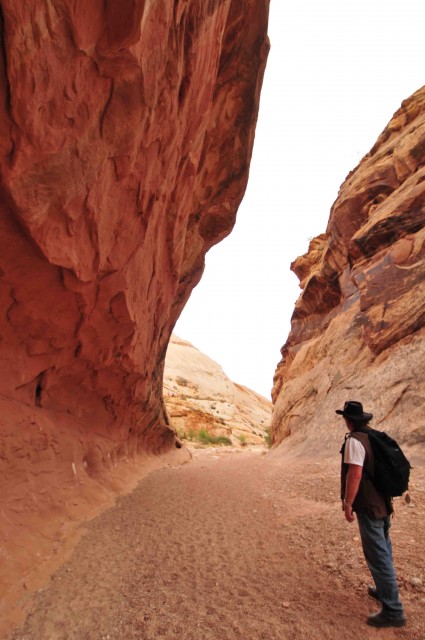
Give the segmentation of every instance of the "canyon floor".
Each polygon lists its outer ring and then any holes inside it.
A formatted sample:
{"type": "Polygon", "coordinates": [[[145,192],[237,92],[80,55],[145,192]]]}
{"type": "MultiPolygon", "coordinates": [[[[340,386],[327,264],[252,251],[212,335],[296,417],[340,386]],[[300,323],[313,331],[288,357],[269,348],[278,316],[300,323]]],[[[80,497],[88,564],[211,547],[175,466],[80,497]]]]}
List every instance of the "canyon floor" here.
{"type": "Polygon", "coordinates": [[[392,529],[395,563],[409,624],[403,629],[378,630],[365,625],[366,615],[379,607],[365,593],[370,580],[363,558],[356,524],[349,525],[343,519],[338,496],[338,459],[303,458],[261,448],[238,450],[209,448],[192,450],[192,460],[185,465],[163,468],[148,475],[130,495],[119,498],[114,506],[84,525],[84,533],[70,558],[35,595],[30,612],[20,628],[9,637],[15,640],[261,640],[341,640],[360,637],[364,640],[373,638],[423,640],[425,633],[425,564],[424,547],[425,533],[425,467],[419,459],[413,471],[410,504],[398,499],[392,529]]]}

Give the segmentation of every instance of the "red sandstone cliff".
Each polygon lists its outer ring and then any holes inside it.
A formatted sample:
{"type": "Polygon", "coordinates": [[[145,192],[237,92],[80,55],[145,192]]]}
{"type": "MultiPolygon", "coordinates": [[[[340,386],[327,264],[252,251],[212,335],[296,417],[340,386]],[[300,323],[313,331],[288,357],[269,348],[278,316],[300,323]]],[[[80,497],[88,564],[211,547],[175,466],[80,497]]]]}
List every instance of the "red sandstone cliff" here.
{"type": "Polygon", "coordinates": [[[299,278],[302,291],[294,309],[290,334],[282,352],[282,359],[275,374],[273,396],[275,405],[272,427],[274,443],[290,438],[288,442],[299,443],[319,451],[341,440],[344,430],[334,411],[349,399],[361,400],[366,408],[375,415],[375,426],[386,429],[405,442],[413,444],[425,441],[423,410],[425,398],[425,127],[425,87],[402,104],[371,150],[345,181],[332,208],[326,233],[311,241],[308,253],[294,261],[292,268],[299,278]]]}
{"type": "Polygon", "coordinates": [[[112,469],[118,459],[142,451],[158,452],[174,446],[174,432],[167,426],[162,401],[162,374],[170,333],[191,291],[202,275],[205,252],[230,232],[247,182],[262,79],[268,50],[267,29],[268,0],[85,1],[41,0],[25,3],[1,0],[0,31],[0,170],[1,174],[0,259],[0,475],[2,502],[1,540],[11,547],[13,534],[24,522],[29,509],[43,518],[69,511],[73,492],[80,492],[105,469],[112,469]]]}

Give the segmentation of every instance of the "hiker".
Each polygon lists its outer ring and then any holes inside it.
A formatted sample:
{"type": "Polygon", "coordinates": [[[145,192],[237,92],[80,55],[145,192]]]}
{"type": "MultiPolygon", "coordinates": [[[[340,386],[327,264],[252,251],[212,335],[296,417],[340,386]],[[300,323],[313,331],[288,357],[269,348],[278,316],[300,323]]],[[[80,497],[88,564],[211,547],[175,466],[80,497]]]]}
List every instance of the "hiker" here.
{"type": "Polygon", "coordinates": [[[391,540],[389,535],[390,523],[390,516],[393,511],[391,498],[379,493],[370,478],[374,477],[374,455],[368,434],[356,429],[368,430],[373,414],[364,412],[362,404],[356,401],[346,401],[342,410],[336,410],[337,414],[342,415],[349,432],[341,450],[342,457],[341,472],[341,496],[345,518],[350,523],[354,522],[356,513],[365,558],[376,587],[368,587],[368,594],[382,604],[382,611],[368,616],[367,624],[377,627],[403,627],[407,622],[400,599],[395,571],[393,566],[391,540]]]}

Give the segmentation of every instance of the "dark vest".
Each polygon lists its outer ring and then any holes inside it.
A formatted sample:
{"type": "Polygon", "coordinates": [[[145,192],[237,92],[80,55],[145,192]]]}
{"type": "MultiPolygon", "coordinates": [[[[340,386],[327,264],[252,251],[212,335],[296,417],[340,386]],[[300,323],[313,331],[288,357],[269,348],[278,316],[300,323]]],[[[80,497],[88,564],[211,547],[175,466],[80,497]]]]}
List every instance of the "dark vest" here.
{"type": "MultiPolygon", "coordinates": [[[[357,495],[353,503],[353,511],[358,512],[364,512],[372,518],[382,518],[391,514],[393,510],[392,506],[391,499],[383,496],[377,491],[371,479],[374,477],[374,455],[367,433],[353,431],[346,437],[353,437],[362,443],[366,452],[363,468],[363,472],[357,495]]],[[[346,481],[349,465],[344,462],[345,441],[341,450],[342,457],[341,464],[341,499],[343,500],[345,496],[346,481]]]]}

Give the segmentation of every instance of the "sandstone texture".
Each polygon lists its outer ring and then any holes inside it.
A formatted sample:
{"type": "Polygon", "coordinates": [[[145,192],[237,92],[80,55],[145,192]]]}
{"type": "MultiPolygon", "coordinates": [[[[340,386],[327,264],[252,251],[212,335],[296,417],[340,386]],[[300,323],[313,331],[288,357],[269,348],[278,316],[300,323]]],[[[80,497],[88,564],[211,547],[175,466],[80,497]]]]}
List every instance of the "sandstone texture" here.
{"type": "Polygon", "coordinates": [[[361,400],[366,410],[374,414],[373,426],[387,431],[405,443],[413,445],[425,442],[424,400],[425,394],[425,87],[403,102],[370,151],[346,178],[332,207],[326,232],[311,241],[307,254],[296,259],[291,267],[299,278],[302,291],[293,312],[291,330],[274,378],[272,437],[274,442],[300,443],[319,452],[334,447],[344,434],[343,421],[333,412],[349,399],[361,400]]]}
{"type": "Polygon", "coordinates": [[[257,444],[265,444],[271,420],[272,405],[270,401],[246,387],[234,383],[228,378],[219,365],[189,343],[173,335],[168,347],[164,375],[164,400],[170,421],[180,438],[196,440],[201,430],[213,436],[224,436],[234,445],[257,444]]]}
{"type": "MultiPolygon", "coordinates": [[[[76,515],[73,506],[91,486],[89,503],[98,504],[94,482],[113,471],[122,460],[171,450],[177,443],[163,407],[162,386],[164,360],[171,331],[192,290],[202,275],[205,252],[231,231],[247,182],[262,80],[269,46],[267,36],[268,0],[124,0],[36,0],[29,2],[0,1],[0,278],[0,469],[2,569],[12,570],[19,552],[29,548],[55,514],[60,523],[76,515]]],[[[1,573],[0,587],[11,586],[1,573]]]]}

